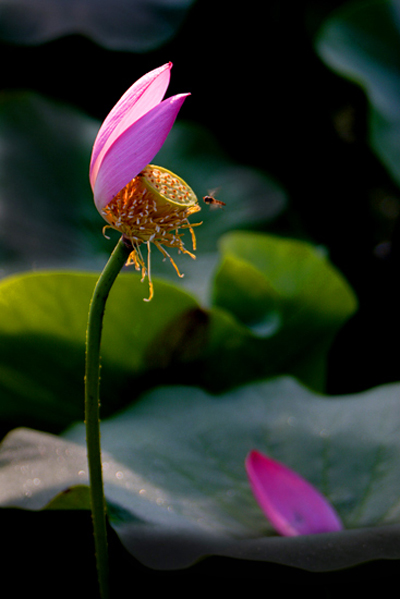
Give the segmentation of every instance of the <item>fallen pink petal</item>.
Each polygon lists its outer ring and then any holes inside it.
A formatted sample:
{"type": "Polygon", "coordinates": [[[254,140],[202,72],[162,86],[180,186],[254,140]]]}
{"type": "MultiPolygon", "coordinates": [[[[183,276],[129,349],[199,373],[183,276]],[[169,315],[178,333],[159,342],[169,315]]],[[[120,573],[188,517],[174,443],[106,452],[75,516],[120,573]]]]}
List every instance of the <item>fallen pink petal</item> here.
{"type": "Polygon", "coordinates": [[[258,503],[268,519],[278,533],[284,536],[293,536],[315,534],[339,531],[343,529],[342,523],[337,513],[325,497],[314,487],[298,474],[283,464],[253,449],[248,455],[245,462],[246,469],[252,491],[258,503]]]}

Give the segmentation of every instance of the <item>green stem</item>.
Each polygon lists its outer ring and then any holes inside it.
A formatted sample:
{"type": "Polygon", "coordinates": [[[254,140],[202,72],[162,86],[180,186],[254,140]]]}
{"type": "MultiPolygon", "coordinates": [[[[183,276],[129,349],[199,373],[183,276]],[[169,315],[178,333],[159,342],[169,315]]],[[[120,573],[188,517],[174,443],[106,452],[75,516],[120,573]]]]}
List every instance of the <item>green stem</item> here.
{"type": "Polygon", "coordinates": [[[100,350],[103,318],[106,303],[111,287],[128,257],[131,250],[125,244],[121,237],[97,282],[90,304],[86,337],[85,399],[85,413],[86,439],[88,459],[92,516],[96,555],[96,560],[101,599],[107,599],[109,595],[108,566],[108,554],[106,520],[106,505],[104,496],[102,472],[100,438],[99,395],[100,379],[100,350]]]}

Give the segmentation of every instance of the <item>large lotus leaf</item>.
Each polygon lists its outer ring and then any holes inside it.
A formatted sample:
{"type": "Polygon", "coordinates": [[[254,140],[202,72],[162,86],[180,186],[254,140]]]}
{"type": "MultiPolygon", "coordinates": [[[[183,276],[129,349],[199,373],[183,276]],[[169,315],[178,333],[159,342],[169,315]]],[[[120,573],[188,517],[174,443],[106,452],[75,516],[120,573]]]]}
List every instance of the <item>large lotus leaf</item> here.
{"type": "MultiPolygon", "coordinates": [[[[37,273],[11,277],[2,281],[0,287],[0,417],[4,421],[42,427],[46,430],[63,429],[72,422],[83,418],[83,395],[85,340],[89,303],[98,277],[94,274],[66,273],[37,273]]],[[[121,274],[114,285],[107,303],[102,336],[102,414],[110,414],[123,404],[132,379],[139,376],[147,367],[148,345],[153,344],[165,327],[174,323],[177,330],[181,319],[185,323],[192,311],[198,309],[195,300],[185,293],[161,281],[156,281],[156,292],[153,301],[147,304],[143,299],[148,293],[147,283],[141,284],[138,276],[121,274]]]]}
{"type": "MultiPolygon", "coordinates": [[[[130,400],[129,390],[133,384],[140,388],[168,382],[200,385],[215,392],[257,379],[284,373],[294,374],[318,390],[323,390],[327,351],[335,333],[356,307],[354,295],[342,277],[317,250],[305,243],[252,233],[236,233],[223,238],[224,259],[216,277],[215,307],[205,310],[190,296],[171,285],[155,280],[155,297],[151,303],[142,302],[148,291],[146,283],[140,285],[139,276],[124,274],[118,277],[107,304],[102,345],[102,409],[104,415],[110,414],[130,400]]],[[[5,278],[0,285],[0,417],[14,427],[16,423],[55,431],[82,417],[85,330],[89,303],[98,275],[79,273],[33,273],[5,278]]]]}
{"type": "MultiPolygon", "coordinates": [[[[285,564],[313,571],[328,571],[379,558],[400,558],[399,538],[400,528],[400,384],[391,384],[353,395],[332,397],[315,394],[291,378],[279,378],[237,389],[217,398],[197,388],[184,386],[159,388],[144,395],[141,400],[102,424],[103,465],[110,520],[125,546],[135,557],[148,566],[163,569],[184,568],[207,554],[285,564]],[[288,538],[277,537],[250,493],[243,461],[253,447],[287,464],[321,490],[339,512],[345,528],[343,532],[288,538]]],[[[84,425],[78,425],[59,437],[27,429],[17,429],[6,436],[0,452],[0,506],[38,510],[50,503],[50,507],[87,508],[87,495],[81,487],[88,483],[84,425]]]]}
{"type": "Polygon", "coordinates": [[[327,64],[342,75],[356,82],[364,88],[370,103],[370,119],[369,128],[371,145],[396,181],[400,184],[400,67],[397,58],[400,52],[400,13],[398,0],[369,0],[367,1],[346,3],[329,17],[319,33],[316,46],[318,53],[327,64]]]}
{"type": "Polygon", "coordinates": [[[151,2],[144,0],[116,0],[112,2],[105,0],[37,0],[33,3],[28,0],[0,0],[0,38],[6,41],[21,44],[37,44],[71,34],[79,34],[89,37],[97,43],[110,49],[137,52],[145,52],[156,48],[170,39],[176,33],[194,0],[155,0],[151,2]]]}
{"type": "Polygon", "coordinates": [[[256,379],[281,373],[295,374],[316,389],[324,389],[327,354],[333,339],[339,329],[358,307],[354,293],[342,275],[327,259],[323,250],[305,242],[263,234],[243,232],[232,232],[221,238],[220,247],[223,258],[215,276],[213,295],[213,303],[216,308],[213,312],[211,347],[206,358],[208,365],[207,372],[211,378],[221,383],[225,376],[233,384],[250,380],[249,373],[256,379]],[[230,326],[222,325],[224,320],[230,320],[230,326]]]}
{"type": "MultiPolygon", "coordinates": [[[[106,240],[102,235],[103,220],[95,209],[88,179],[88,172],[91,149],[100,123],[69,107],[30,93],[4,93],[0,99],[0,220],[2,232],[0,246],[3,274],[45,266],[101,269],[118,237],[111,234],[113,241],[106,240]]],[[[256,170],[232,163],[221,151],[212,135],[199,126],[177,121],[154,162],[172,170],[184,178],[197,194],[204,209],[192,222],[205,221],[201,227],[196,228],[197,242],[197,260],[193,261],[187,256],[175,256],[180,269],[185,275],[183,282],[205,298],[208,279],[217,259],[216,248],[219,235],[234,228],[260,226],[279,216],[286,207],[286,197],[278,185],[256,170]],[[213,211],[200,200],[211,188],[220,186],[220,198],[227,203],[226,209],[213,211]]],[[[172,267],[162,262],[162,256],[153,251],[153,272],[178,280],[172,267]]],[[[190,249],[190,234],[185,236],[190,249]]]]}

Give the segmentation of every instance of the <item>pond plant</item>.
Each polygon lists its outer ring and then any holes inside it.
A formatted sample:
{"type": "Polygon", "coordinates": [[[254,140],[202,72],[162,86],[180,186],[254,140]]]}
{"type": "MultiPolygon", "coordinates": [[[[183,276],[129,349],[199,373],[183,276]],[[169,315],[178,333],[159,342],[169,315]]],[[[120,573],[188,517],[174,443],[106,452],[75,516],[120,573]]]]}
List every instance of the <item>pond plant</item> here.
{"type": "MultiPolygon", "coordinates": [[[[26,514],[51,516],[56,539],[47,550],[56,557],[65,540],[57,525],[66,514],[77,521],[79,512],[90,518],[90,556],[96,587],[91,583],[90,596],[106,599],[125,592],[127,580],[162,573],[192,576],[270,576],[274,565],[291,575],[354,572],[368,562],[396,564],[400,556],[400,382],[392,340],[397,338],[396,238],[398,234],[400,163],[398,137],[400,20],[395,0],[346,1],[331,13],[310,3],[307,28],[316,30],[307,42],[307,62],[303,71],[304,53],[293,51],[299,34],[293,15],[279,10],[260,23],[241,10],[237,36],[224,23],[212,44],[203,42],[210,15],[204,0],[175,2],[84,2],[86,19],[78,18],[84,3],[38,0],[27,10],[24,1],[0,1],[0,50],[40,60],[62,46],[85,49],[84,76],[77,87],[61,64],[52,74],[66,86],[57,94],[46,72],[47,96],[14,82],[23,69],[3,64],[11,86],[0,93],[0,427],[0,516],[18,521],[26,514]],[[321,76],[345,103],[337,110],[337,98],[322,91],[321,76]],[[202,59],[197,60],[199,36],[185,34],[201,22],[202,59]],[[248,59],[226,61],[228,48],[248,59]],[[115,564],[115,545],[129,567],[115,564]],[[265,36],[266,22],[278,25],[265,36]],[[175,62],[173,81],[169,51],[175,62]],[[348,183],[342,170],[353,173],[348,183]]],[[[25,565],[5,546],[6,567],[19,572],[35,558],[36,540],[25,565]]],[[[71,560],[84,536],[80,531],[70,550],[71,560]]],[[[23,528],[19,548],[31,537],[23,528]]],[[[38,75],[31,88],[40,89],[38,75]]]]}

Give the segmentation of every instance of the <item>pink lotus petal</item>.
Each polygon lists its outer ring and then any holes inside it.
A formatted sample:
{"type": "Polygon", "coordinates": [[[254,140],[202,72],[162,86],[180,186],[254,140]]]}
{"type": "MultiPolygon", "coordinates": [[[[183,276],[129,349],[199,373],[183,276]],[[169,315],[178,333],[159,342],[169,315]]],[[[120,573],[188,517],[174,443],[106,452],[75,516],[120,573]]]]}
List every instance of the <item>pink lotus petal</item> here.
{"type": "Polygon", "coordinates": [[[101,126],[93,146],[92,154],[90,164],[90,180],[93,189],[94,187],[98,172],[104,155],[112,144],[126,129],[150,110],[160,103],[166,92],[170,78],[170,71],[172,67],[172,63],[170,62],[148,73],[142,77],[131,86],[120,99],[111,111],[101,126]]]}
{"type": "Polygon", "coordinates": [[[292,536],[323,533],[343,530],[343,526],[338,515],[324,496],[302,477],[284,465],[268,457],[257,451],[252,450],[244,462],[252,491],[261,508],[278,533],[284,536],[292,536]]]}
{"type": "Polygon", "coordinates": [[[100,167],[94,182],[94,200],[98,210],[102,210],[122,188],[134,178],[154,157],[162,146],[171,128],[184,101],[188,94],[180,94],[163,101],[130,125],[117,137],[102,157],[100,167]]]}

